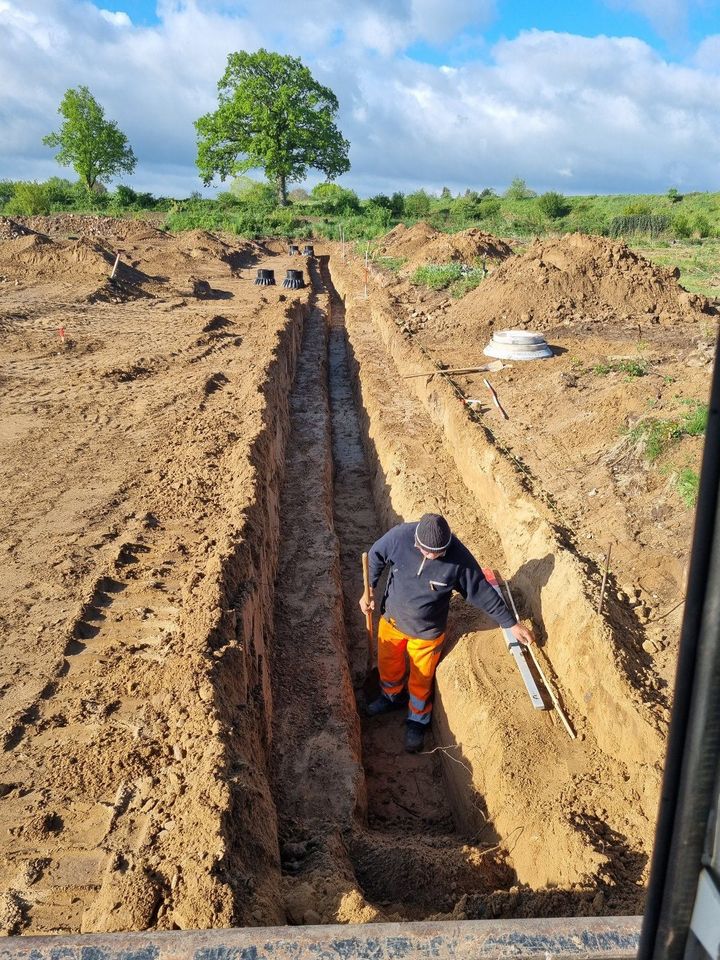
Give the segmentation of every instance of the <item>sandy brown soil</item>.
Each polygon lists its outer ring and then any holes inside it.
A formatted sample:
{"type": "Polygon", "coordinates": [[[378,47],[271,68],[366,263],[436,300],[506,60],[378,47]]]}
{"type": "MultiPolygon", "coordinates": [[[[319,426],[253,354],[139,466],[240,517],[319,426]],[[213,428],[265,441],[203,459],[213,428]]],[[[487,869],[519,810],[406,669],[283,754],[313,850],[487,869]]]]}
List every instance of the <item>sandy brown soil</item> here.
{"type": "MultiPolygon", "coordinates": [[[[257,497],[255,486],[266,485],[273,460],[260,441],[286,403],[301,309],[279,287],[261,291],[250,282],[251,264],[286,266],[243,243],[229,248],[210,236],[169,237],[138,227],[132,238],[101,247],[91,240],[19,238],[2,243],[2,442],[4,571],[0,610],[2,621],[2,816],[0,885],[19,909],[10,929],[41,931],[218,925],[240,919],[234,887],[261,865],[250,841],[233,850],[226,826],[236,800],[229,775],[233,758],[221,734],[227,700],[217,693],[228,671],[238,687],[243,659],[252,656],[248,639],[217,642],[218,616],[227,617],[237,602],[222,599],[221,586],[237,592],[227,557],[240,554],[257,497]],[[107,283],[116,244],[136,266],[121,265],[117,288],[107,283]],[[215,293],[204,301],[191,295],[193,276],[208,280],[215,293]],[[162,260],[163,280],[154,275],[154,262],[162,260]]],[[[270,823],[258,829],[257,848],[276,847],[270,823]]],[[[241,749],[246,764],[253,759],[250,740],[241,749]]],[[[248,576],[240,562],[234,576],[248,576]]],[[[249,683],[255,670],[245,663],[249,683]]]]}
{"type": "Polygon", "coordinates": [[[423,221],[407,228],[401,223],[382,238],[378,246],[383,256],[403,259],[402,273],[408,273],[425,264],[442,264],[458,261],[472,267],[481,262],[495,261],[499,262],[511,256],[513,251],[506,242],[477,228],[472,228],[453,234],[442,233],[423,221]]]}
{"type": "Polygon", "coordinates": [[[655,267],[619,242],[579,236],[537,241],[520,257],[511,258],[494,270],[486,281],[459,301],[382,276],[400,328],[426,350],[430,370],[434,363],[450,367],[481,365],[490,359],[482,354],[495,329],[541,329],[556,353],[549,362],[513,363],[490,377],[510,417],[506,422],[494,408],[481,374],[453,377],[459,397],[479,401],[472,405],[500,445],[516,460],[539,495],[551,499],[560,521],[583,554],[601,567],[611,546],[610,605],[630,610],[640,626],[660,684],[672,683],[693,516],[677,492],[678,473],[685,468],[699,470],[702,437],[681,437],[652,463],[642,442],[634,439],[633,429],[652,419],[681,421],[695,402],[706,403],[718,321],[716,308],[703,298],[682,291],[673,272],[655,267]],[[627,365],[646,370],[643,376],[628,375],[627,365]]]}
{"type": "MultiPolygon", "coordinates": [[[[6,496],[0,511],[6,574],[0,596],[0,720],[2,724],[0,922],[9,933],[498,916],[634,913],[642,907],[659,785],[678,612],[664,616],[665,605],[681,598],[690,513],[678,505],[666,475],[653,473],[615,431],[651,397],[662,412],[701,395],[708,376],[706,320],[647,323],[642,332],[652,374],[631,380],[591,372],[597,357],[639,351],[627,322],[571,314],[548,338],[567,351],[531,369],[514,365],[493,379],[512,418],[502,424],[486,403],[472,411],[458,400],[478,390],[478,379],[401,378],[421,364],[479,359],[491,328],[467,298],[455,306],[379,274],[363,299],[362,264],[316,243],[317,260],[303,261],[313,289],[286,291],[252,285],[255,267],[299,267],[277,242],[259,245],[199,232],[171,237],[149,225],[60,217],[0,226],[0,439],[6,496]],[[377,687],[357,599],[361,590],[360,554],[388,524],[440,509],[481,561],[511,580],[517,602],[538,628],[542,657],[579,738],[573,742],[546,711],[533,710],[499,630],[459,600],[452,610],[450,641],[438,673],[438,710],[423,754],[403,753],[401,714],[361,721],[362,705],[377,687]],[[602,617],[596,613],[600,556],[609,535],[613,543],[612,588],[602,617]],[[122,259],[115,282],[107,279],[118,251],[122,259]]],[[[679,452],[695,463],[698,441],[683,440],[679,452]]]]}

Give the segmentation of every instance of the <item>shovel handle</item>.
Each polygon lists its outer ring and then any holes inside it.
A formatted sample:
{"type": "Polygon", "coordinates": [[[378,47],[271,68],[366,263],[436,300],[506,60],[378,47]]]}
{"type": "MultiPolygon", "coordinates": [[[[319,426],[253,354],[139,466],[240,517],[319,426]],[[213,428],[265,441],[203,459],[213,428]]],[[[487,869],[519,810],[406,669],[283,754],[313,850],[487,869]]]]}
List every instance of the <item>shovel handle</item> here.
{"type": "MultiPolygon", "coordinates": [[[[374,637],[372,612],[369,608],[366,613],[366,624],[368,639],[368,674],[372,668],[373,660],[374,637]]],[[[367,552],[363,552],[362,557],[363,578],[364,586],[364,598],[367,605],[372,601],[372,588],[370,584],[368,555],[367,552]]]]}

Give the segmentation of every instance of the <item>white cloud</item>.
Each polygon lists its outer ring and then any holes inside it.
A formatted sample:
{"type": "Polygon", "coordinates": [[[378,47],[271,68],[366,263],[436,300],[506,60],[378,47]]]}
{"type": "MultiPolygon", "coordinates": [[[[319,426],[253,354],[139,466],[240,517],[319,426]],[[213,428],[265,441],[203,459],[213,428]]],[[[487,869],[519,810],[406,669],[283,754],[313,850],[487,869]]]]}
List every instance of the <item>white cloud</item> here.
{"type": "Polygon", "coordinates": [[[675,44],[684,40],[687,34],[689,17],[694,11],[703,12],[718,6],[718,0],[606,0],[607,5],[615,9],[625,9],[645,17],[659,34],[667,40],[675,44]]]}
{"type": "Polygon", "coordinates": [[[160,24],[150,27],[130,24],[83,0],[35,0],[30,14],[24,0],[0,0],[0,91],[0,177],[42,178],[62,172],[40,138],[58,125],[57,106],[66,88],[85,82],[129,139],[140,160],[132,185],[159,193],[183,195],[200,186],[194,168],[195,144],[193,121],[216,104],[216,87],[229,51],[263,46],[303,57],[320,81],[334,88],[341,102],[340,126],[351,142],[352,172],[342,181],[366,193],[399,189],[506,185],[515,174],[536,188],[583,192],[665,190],[671,183],[686,190],[720,188],[720,76],[717,71],[720,36],[705,40],[691,65],[670,64],[640,40],[530,31],[498,44],[481,59],[451,68],[420,63],[398,52],[431,36],[446,12],[446,37],[453,38],[492,15],[492,4],[457,0],[369,0],[357,5],[340,0],[306,0],[300,12],[286,0],[248,0],[241,5],[209,0],[159,0],[160,24]]]}

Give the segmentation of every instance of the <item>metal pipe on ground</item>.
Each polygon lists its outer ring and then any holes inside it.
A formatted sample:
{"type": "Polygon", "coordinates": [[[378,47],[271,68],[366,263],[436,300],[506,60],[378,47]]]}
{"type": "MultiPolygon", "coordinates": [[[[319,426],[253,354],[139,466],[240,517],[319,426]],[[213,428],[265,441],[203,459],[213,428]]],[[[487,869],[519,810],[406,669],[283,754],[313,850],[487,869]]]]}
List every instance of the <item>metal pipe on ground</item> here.
{"type": "Polygon", "coordinates": [[[517,960],[635,960],[641,917],[581,917],[512,920],[492,920],[282,927],[76,935],[8,938],[2,941],[0,960],[82,960],[91,956],[95,960],[270,960],[455,960],[500,960],[509,956],[517,960]]]}

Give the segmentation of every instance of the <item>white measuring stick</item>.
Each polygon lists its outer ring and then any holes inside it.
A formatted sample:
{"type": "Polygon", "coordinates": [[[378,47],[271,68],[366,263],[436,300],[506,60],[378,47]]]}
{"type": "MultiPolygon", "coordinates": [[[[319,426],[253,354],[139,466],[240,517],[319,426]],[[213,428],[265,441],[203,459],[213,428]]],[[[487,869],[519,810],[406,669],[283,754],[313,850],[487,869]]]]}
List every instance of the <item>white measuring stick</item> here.
{"type": "MultiPolygon", "coordinates": [[[[535,709],[544,710],[546,706],[522,649],[522,645],[507,628],[502,628],[502,633],[509,651],[513,657],[520,673],[531,701],[535,709]]],[[[488,568],[483,568],[483,573],[487,581],[504,601],[504,599],[496,578],[494,571],[488,568]]]]}
{"type": "MultiPolygon", "coordinates": [[[[532,646],[528,646],[524,649],[529,653],[538,672],[545,686],[552,701],[554,707],[561,719],[571,739],[576,739],[576,735],[570,724],[568,719],[561,707],[553,688],[549,682],[536,656],[532,646]]],[[[508,581],[505,579],[504,584],[516,619],[519,621],[519,617],[508,581]]]]}

